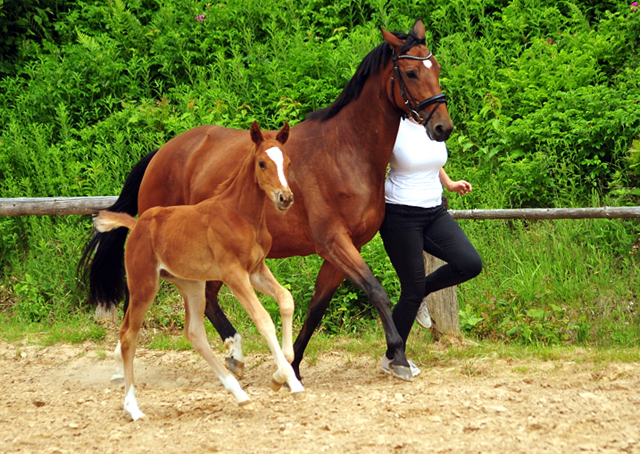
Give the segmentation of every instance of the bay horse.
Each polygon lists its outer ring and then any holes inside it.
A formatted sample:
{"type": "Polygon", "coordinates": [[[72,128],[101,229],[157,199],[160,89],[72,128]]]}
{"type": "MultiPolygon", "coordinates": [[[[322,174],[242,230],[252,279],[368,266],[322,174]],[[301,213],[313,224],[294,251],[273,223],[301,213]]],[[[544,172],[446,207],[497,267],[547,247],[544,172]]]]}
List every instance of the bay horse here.
{"type": "Polygon", "coordinates": [[[145,415],[140,411],[135,397],[133,363],[139,330],[158,291],[160,277],[174,284],[183,296],[185,307],[185,336],[213,369],[224,385],[236,398],[240,405],[249,404],[249,398],[236,379],[216,357],[207,340],[204,323],[206,281],[220,281],[226,283],[254,321],[259,331],[266,340],[276,361],[277,369],[272,378],[271,387],[276,391],[286,382],[294,396],[300,397],[304,390],[290,364],[293,359],[292,322],[294,303],[291,293],[278,283],[264,261],[273,242],[266,226],[265,209],[270,199],[276,212],[284,214],[291,206],[294,197],[286,179],[290,163],[282,146],[290,135],[287,123],[275,138],[264,136],[255,120],[249,131],[254,145],[233,176],[219,186],[215,195],[195,205],[163,207],[157,206],[144,211],[137,220],[127,213],[101,211],[94,220],[96,230],[106,232],[123,226],[130,230],[125,252],[125,264],[130,301],[120,331],[120,340],[115,352],[118,373],[124,369],[125,389],[124,408],[134,421],[145,415]],[[252,286],[277,300],[282,318],[283,346],[280,350],[273,321],[257,297],[252,286]]]}
{"type": "MultiPolygon", "coordinates": [[[[384,180],[401,118],[409,116],[424,125],[426,132],[433,140],[446,141],[454,128],[439,83],[440,66],[425,44],[425,25],[418,19],[408,34],[387,31],[381,28],[384,41],[365,56],[352,78],[336,100],[326,108],[313,112],[302,122],[292,128],[287,148],[291,161],[291,185],[296,195],[296,204],[282,217],[271,207],[266,212],[267,224],[274,241],[268,257],[277,258],[317,254],[324,259],[316,280],[314,291],[303,326],[294,344],[295,358],[292,366],[300,379],[299,367],[305,348],[324,314],[336,289],[346,277],[364,292],[380,315],[389,351],[394,353],[390,367],[393,375],[409,381],[412,377],[404,351],[405,346],[391,318],[390,301],[384,289],[360,255],[360,248],[372,239],[381,225],[385,213],[384,180]]],[[[230,170],[237,166],[238,155],[247,145],[249,138],[245,131],[229,129],[217,126],[200,126],[180,134],[136,164],[126,181],[120,196],[110,210],[141,214],[152,207],[194,204],[211,196],[230,170]]],[[[125,235],[115,232],[95,235],[87,246],[80,262],[80,270],[89,275],[91,303],[108,307],[116,305],[126,293],[123,286],[122,253],[125,235]]],[[[220,334],[231,356],[226,363],[241,375],[241,358],[240,337],[219,307],[217,296],[222,282],[212,281],[206,285],[206,315],[220,334]]]]}

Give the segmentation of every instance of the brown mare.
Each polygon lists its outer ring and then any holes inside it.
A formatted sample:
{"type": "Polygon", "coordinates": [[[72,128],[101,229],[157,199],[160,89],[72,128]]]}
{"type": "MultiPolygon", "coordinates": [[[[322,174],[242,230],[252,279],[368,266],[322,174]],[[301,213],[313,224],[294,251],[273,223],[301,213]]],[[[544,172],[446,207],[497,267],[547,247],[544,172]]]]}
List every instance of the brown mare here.
{"type": "MultiPolygon", "coordinates": [[[[301,359],[312,334],[320,322],[337,287],[347,277],[365,293],[380,315],[389,351],[394,353],[391,369],[395,376],[411,381],[411,374],[404,352],[405,346],[392,321],[389,298],[359,253],[361,247],[374,237],[384,217],[384,188],[385,174],[402,116],[410,116],[424,124],[427,133],[433,140],[446,141],[454,127],[446,109],[446,98],[439,86],[440,66],[425,45],[425,26],[419,19],[408,35],[381,30],[385,41],[364,58],[353,77],[336,100],[327,108],[311,113],[305,121],[292,128],[287,148],[291,161],[291,184],[297,203],[283,217],[271,208],[266,211],[267,224],[274,240],[268,257],[277,258],[317,254],[324,259],[304,324],[294,344],[295,359],[292,365],[298,377],[301,359]]],[[[139,162],[128,177],[119,199],[109,210],[143,213],[151,207],[194,204],[211,196],[230,171],[238,166],[238,158],[250,140],[247,132],[215,126],[201,126],[181,134],[139,162]]],[[[85,250],[80,266],[87,266],[93,254],[90,269],[91,300],[98,305],[114,306],[122,299],[123,291],[121,269],[124,235],[114,232],[95,236],[85,250]]],[[[228,359],[227,363],[233,368],[241,350],[234,341],[240,338],[219,307],[217,297],[222,282],[214,281],[206,285],[207,305],[206,313],[235,358],[228,359]]]]}
{"type": "Polygon", "coordinates": [[[146,210],[137,221],[129,214],[102,210],[94,221],[97,231],[104,232],[120,227],[132,229],[126,245],[125,260],[130,300],[120,332],[120,339],[115,354],[119,373],[124,368],[125,390],[124,408],[134,420],[144,416],[137,404],[134,387],[133,362],[139,330],[159,288],[159,277],[164,278],[178,287],[185,302],[185,336],[208,363],[225,386],[236,398],[241,405],[249,403],[249,398],[235,378],[215,356],[207,340],[203,321],[205,308],[205,281],[220,281],[225,282],[247,311],[266,340],[276,361],[277,369],[272,378],[272,388],[277,390],[286,382],[294,396],[300,396],[304,390],[290,364],[294,357],[292,335],[293,299],[289,291],[278,283],[264,262],[273,241],[265,223],[265,209],[271,199],[276,216],[283,216],[294,200],[286,177],[290,162],[281,149],[289,134],[288,123],[274,138],[264,137],[255,121],[249,132],[254,145],[235,175],[218,189],[218,195],[191,206],[154,207],[146,210]],[[277,300],[282,317],[283,333],[283,348],[279,347],[274,323],[256,296],[252,286],[277,300]]]}

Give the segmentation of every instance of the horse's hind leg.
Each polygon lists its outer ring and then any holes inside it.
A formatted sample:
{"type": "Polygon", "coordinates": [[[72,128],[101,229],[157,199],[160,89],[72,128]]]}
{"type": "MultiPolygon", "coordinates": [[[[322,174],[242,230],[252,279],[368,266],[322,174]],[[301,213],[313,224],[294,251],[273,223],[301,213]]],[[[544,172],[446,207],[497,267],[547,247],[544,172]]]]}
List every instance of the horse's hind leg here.
{"type": "Polygon", "coordinates": [[[225,359],[227,367],[239,378],[243,378],[244,366],[244,359],[242,351],[241,337],[227,318],[219,305],[218,298],[219,291],[222,285],[222,281],[208,281],[206,284],[205,294],[206,302],[205,314],[221,337],[227,350],[227,355],[225,359]]]}
{"type": "Polygon", "coordinates": [[[111,382],[119,382],[124,379],[124,363],[121,348],[121,343],[119,339],[117,345],[114,351],[114,357],[116,365],[116,370],[114,374],[111,378],[111,382]]]}
{"type": "Polygon", "coordinates": [[[207,340],[203,319],[205,308],[205,283],[200,281],[188,281],[175,278],[169,280],[174,283],[179,289],[185,301],[185,323],[184,334],[194,348],[207,362],[221,381],[226,389],[230,391],[236,398],[240,405],[244,405],[249,403],[249,396],[244,392],[235,378],[216,357],[207,340]]]}
{"type": "Polygon", "coordinates": [[[345,277],[343,273],[336,269],[330,262],[324,261],[316,280],[314,291],[303,326],[295,342],[294,346],[295,358],[292,365],[297,377],[301,379],[299,368],[306,348],[315,330],[320,323],[325,313],[336,290],[345,277]]]}
{"type": "Polygon", "coordinates": [[[130,306],[125,315],[123,323],[120,330],[120,340],[119,345],[123,362],[125,385],[125,393],[124,410],[129,413],[134,421],[144,416],[141,410],[139,409],[135,395],[134,383],[133,362],[135,354],[138,335],[146,314],[159,288],[157,272],[155,274],[151,272],[149,278],[141,282],[129,276],[129,285],[133,288],[130,306]]]}

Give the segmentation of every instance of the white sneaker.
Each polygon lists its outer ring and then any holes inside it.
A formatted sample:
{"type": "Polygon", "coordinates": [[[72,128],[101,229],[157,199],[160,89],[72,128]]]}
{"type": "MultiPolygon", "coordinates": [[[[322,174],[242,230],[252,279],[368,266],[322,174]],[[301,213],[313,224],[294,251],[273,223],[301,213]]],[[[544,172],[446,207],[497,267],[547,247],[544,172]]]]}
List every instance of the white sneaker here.
{"type": "MultiPolygon", "coordinates": [[[[386,358],[386,354],[385,356],[384,354],[381,361],[382,371],[388,374],[392,373],[390,369],[390,363],[392,360],[386,358]]],[[[417,367],[415,363],[414,363],[410,360],[408,360],[408,361],[413,378],[421,373],[421,369],[417,367]]]]}
{"type": "Polygon", "coordinates": [[[416,322],[422,327],[426,329],[431,328],[432,322],[428,309],[426,299],[424,299],[421,304],[417,313],[416,318],[416,322]]]}

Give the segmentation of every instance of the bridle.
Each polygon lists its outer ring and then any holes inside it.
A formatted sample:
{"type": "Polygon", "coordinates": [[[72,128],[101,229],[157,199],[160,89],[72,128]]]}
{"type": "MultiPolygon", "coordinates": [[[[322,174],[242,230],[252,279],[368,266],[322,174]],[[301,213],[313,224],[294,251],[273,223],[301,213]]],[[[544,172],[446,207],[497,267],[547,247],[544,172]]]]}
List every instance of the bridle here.
{"type": "Polygon", "coordinates": [[[408,110],[408,114],[412,119],[426,127],[428,123],[438,107],[442,104],[447,102],[445,93],[441,93],[428,98],[418,103],[409,91],[396,62],[400,59],[407,59],[423,61],[430,59],[432,55],[431,51],[428,56],[424,57],[415,56],[406,54],[398,56],[393,48],[392,50],[393,72],[391,78],[391,91],[392,97],[394,90],[394,75],[397,77],[402,97],[408,110]],[[434,103],[435,105],[425,120],[420,116],[419,111],[434,103]],[[412,109],[411,103],[415,106],[412,109]]]}

